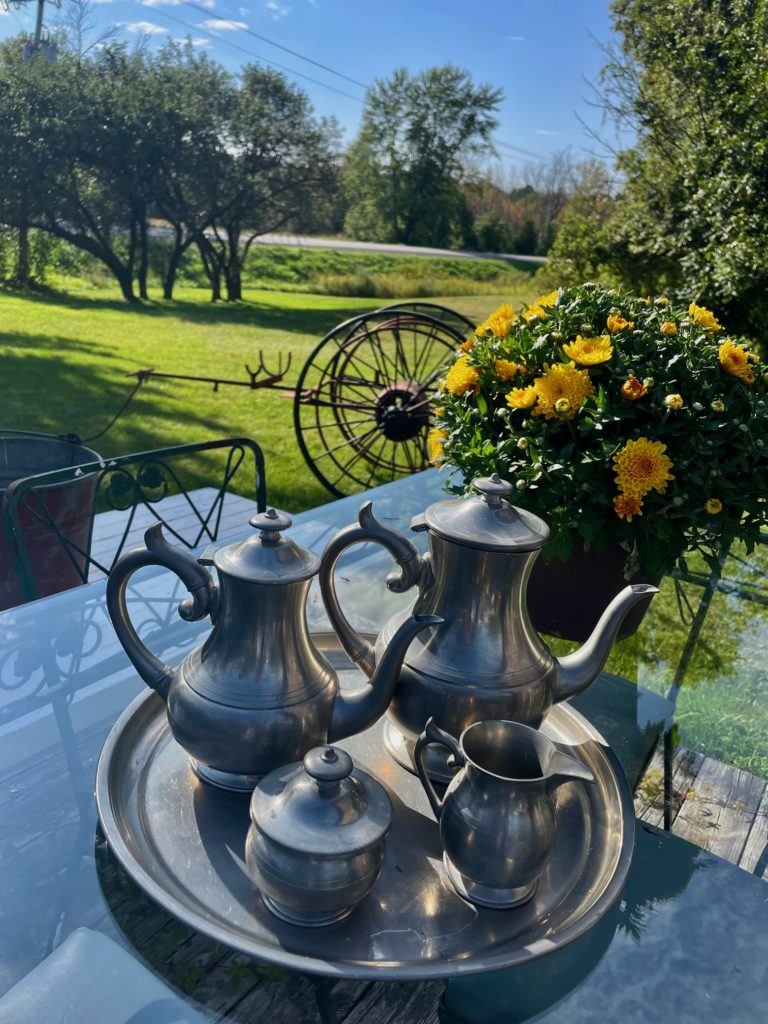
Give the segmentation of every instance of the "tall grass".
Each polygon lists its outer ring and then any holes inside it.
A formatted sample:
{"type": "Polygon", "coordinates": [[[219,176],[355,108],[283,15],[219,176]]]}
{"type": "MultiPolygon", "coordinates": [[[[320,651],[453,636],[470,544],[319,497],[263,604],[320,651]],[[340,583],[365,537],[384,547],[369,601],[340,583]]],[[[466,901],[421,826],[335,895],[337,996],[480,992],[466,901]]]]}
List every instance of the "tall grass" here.
{"type": "MultiPolygon", "coordinates": [[[[319,274],[311,280],[311,290],[316,293],[329,295],[378,298],[424,298],[437,295],[444,296],[485,295],[489,290],[489,283],[468,277],[454,276],[432,276],[416,277],[404,274],[380,274],[358,273],[354,274],[319,274]]],[[[493,290],[503,291],[520,291],[522,280],[527,280],[524,275],[515,272],[492,279],[493,290]]]]}

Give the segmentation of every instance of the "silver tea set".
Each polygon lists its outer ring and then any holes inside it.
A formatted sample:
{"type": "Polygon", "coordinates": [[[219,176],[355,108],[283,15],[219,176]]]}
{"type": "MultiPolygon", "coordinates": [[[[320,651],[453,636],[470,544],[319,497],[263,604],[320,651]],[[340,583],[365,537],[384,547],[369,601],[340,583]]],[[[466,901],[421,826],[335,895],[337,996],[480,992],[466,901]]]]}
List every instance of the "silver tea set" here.
{"type": "Polygon", "coordinates": [[[513,486],[495,476],[474,481],[472,495],[438,501],[410,523],[413,531],[429,531],[429,553],[422,556],[411,541],[375,520],[370,501],[361,508],[358,522],[338,532],[319,557],[287,537],[292,519],[272,508],[249,519],[255,533],[199,559],[167,543],[159,524],[146,531],[145,546],[127,553],[114,568],[107,583],[107,605],[116,633],[139,675],[165,702],[170,730],[203,783],[226,790],[252,792],[245,855],[248,870],[267,907],[282,920],[306,926],[328,925],[347,916],[372,890],[383,866],[393,807],[384,785],[354,764],[336,742],[367,729],[386,714],[384,745],[402,768],[418,773],[439,824],[446,878],[465,901],[498,909],[516,907],[532,898],[555,844],[557,825],[555,790],[559,785],[590,783],[593,773],[570,749],[552,742],[538,729],[551,705],[583,691],[601,672],[626,613],[658,592],[654,586],[628,585],[609,605],[584,647],[559,661],[533,629],[526,606],[526,581],[550,531],[542,520],[509,502],[513,486]],[[167,567],[181,579],[191,595],[179,605],[179,614],[189,622],[209,616],[213,627],[204,642],[173,669],[156,658],[140,640],[127,611],[126,590],[133,572],[145,566],[167,567]],[[374,645],[356,633],[344,615],[333,584],[337,558],[352,544],[378,542],[399,566],[386,580],[392,592],[419,589],[414,608],[387,621],[374,645]],[[309,588],[315,576],[338,641],[369,680],[341,693],[337,674],[313,642],[305,614],[309,588]],[[449,784],[442,798],[434,786],[449,784]]]}

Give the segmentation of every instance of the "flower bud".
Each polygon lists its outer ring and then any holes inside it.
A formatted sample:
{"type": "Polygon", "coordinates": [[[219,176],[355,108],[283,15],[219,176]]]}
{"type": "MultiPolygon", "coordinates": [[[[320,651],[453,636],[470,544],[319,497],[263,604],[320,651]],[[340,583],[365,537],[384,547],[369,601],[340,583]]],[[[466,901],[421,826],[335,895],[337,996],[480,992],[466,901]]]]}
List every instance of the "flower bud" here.
{"type": "Polygon", "coordinates": [[[680,394],[674,393],[666,396],[664,400],[664,403],[667,408],[671,410],[681,410],[684,406],[683,398],[680,394]]]}
{"type": "Polygon", "coordinates": [[[528,439],[524,437],[520,437],[517,442],[518,449],[524,450],[528,448],[529,444],[528,439]]]}
{"type": "Polygon", "coordinates": [[[720,413],[725,410],[725,405],[720,399],[716,399],[711,402],[711,409],[716,412],[720,413]]]}

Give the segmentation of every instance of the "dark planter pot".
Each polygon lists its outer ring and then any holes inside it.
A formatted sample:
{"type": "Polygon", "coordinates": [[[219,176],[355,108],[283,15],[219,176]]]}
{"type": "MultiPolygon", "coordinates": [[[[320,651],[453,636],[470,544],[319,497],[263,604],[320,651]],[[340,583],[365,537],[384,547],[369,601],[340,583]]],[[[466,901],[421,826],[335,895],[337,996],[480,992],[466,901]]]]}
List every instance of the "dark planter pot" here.
{"type": "MultiPolygon", "coordinates": [[[[618,592],[631,583],[647,583],[658,586],[662,577],[660,573],[649,578],[647,574],[640,573],[627,580],[622,573],[628,555],[620,546],[616,545],[599,552],[593,549],[587,552],[580,546],[565,562],[557,557],[545,564],[543,556],[539,557],[532,572],[527,593],[528,610],[535,628],[538,632],[582,643],[588,639],[604,610],[618,592]]],[[[650,601],[638,603],[627,615],[618,634],[618,639],[625,639],[637,632],[648,609],[650,601]]]]}
{"type": "MultiPolygon", "coordinates": [[[[32,497],[29,508],[22,504],[19,510],[19,528],[27,555],[36,597],[45,597],[81,584],[87,558],[66,549],[50,525],[41,521],[32,510],[42,511],[36,499],[32,497]]],[[[10,484],[19,479],[38,474],[102,460],[98,454],[85,446],[54,438],[39,437],[0,437],[0,502],[10,484]]],[[[60,532],[85,553],[89,551],[92,513],[97,476],[93,473],[69,481],[37,488],[35,493],[60,532]]],[[[13,607],[29,599],[22,584],[5,518],[0,521],[0,610],[13,607]]]]}

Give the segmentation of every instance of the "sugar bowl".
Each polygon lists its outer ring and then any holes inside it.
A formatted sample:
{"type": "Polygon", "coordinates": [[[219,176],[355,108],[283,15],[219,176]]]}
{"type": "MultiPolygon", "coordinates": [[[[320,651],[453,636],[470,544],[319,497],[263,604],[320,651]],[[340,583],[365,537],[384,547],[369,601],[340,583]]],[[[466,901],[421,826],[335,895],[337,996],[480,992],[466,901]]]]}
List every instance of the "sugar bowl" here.
{"type": "Polygon", "coordinates": [[[250,806],[251,824],[246,841],[247,868],[267,907],[280,918],[294,925],[323,926],[344,919],[369,892],[380,874],[384,861],[385,843],[392,819],[392,805],[386,790],[368,774],[354,766],[351,756],[338,747],[328,745],[311,749],[301,762],[277,769],[260,780],[253,793],[250,806]]]}

